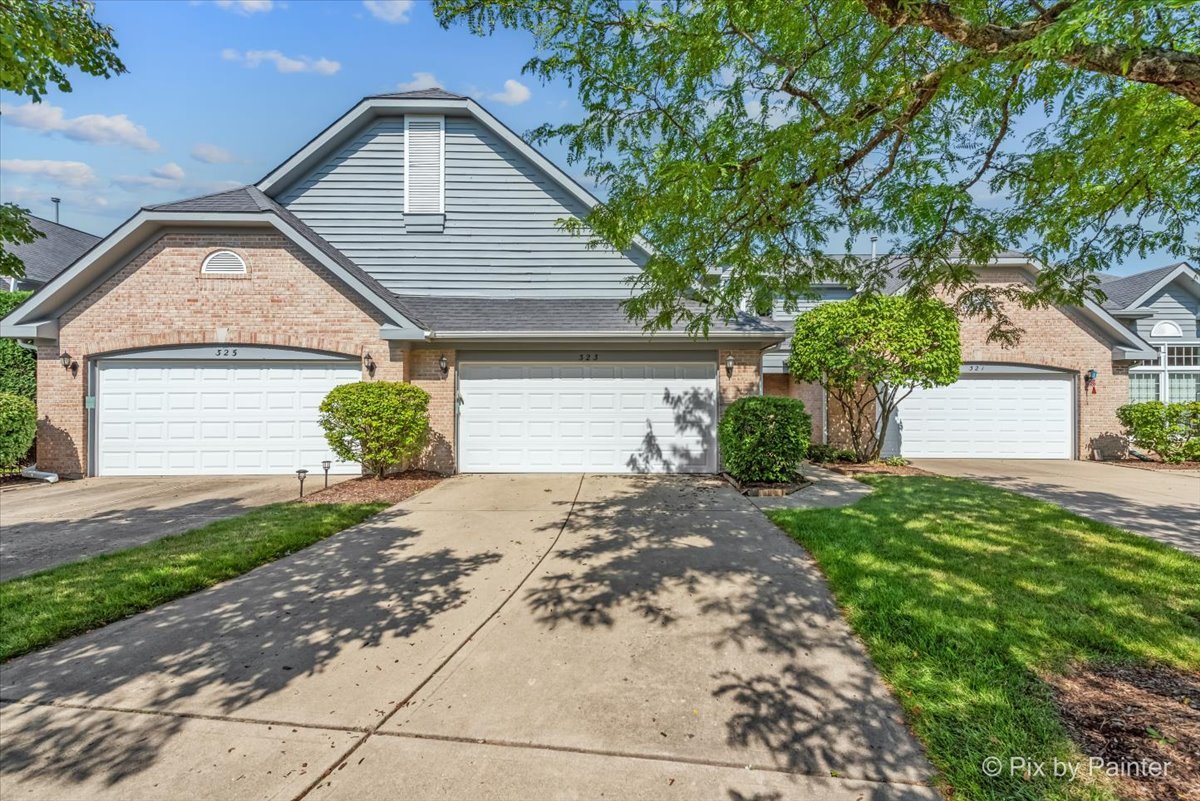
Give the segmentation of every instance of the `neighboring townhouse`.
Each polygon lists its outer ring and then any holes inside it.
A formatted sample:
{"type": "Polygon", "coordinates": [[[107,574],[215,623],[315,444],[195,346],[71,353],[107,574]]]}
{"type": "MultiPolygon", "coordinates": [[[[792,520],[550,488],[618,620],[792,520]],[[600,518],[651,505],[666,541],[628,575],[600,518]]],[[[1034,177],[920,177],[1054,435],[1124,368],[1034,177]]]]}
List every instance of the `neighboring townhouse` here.
{"type": "MultiPolygon", "coordinates": [[[[561,218],[584,218],[597,200],[471,99],[435,89],[365,98],[254,186],[142,209],[0,323],[0,335],[35,341],[38,349],[38,467],[70,475],[247,474],[319,469],[330,454],[317,423],[317,406],[332,386],[358,380],[407,380],[429,391],[433,441],[422,465],[445,471],[712,472],[719,466],[714,425],[724,407],[740,397],[761,392],[761,353],[784,338],[782,329],[751,315],[715,325],[706,341],[673,331],[647,335],[620,307],[648,254],[594,249],[556,224],[561,218]]],[[[334,463],[334,472],[358,472],[358,465],[334,463]]]]}
{"type": "Polygon", "coordinates": [[[1172,402],[1200,400],[1200,330],[1197,325],[1200,314],[1200,271],[1185,261],[1175,264],[1125,277],[1111,278],[1100,285],[1106,296],[1103,307],[1157,350],[1156,357],[1137,362],[1130,369],[1130,401],[1158,400],[1172,402]]]}
{"type": "MultiPolygon", "coordinates": [[[[1155,399],[1178,401],[1200,399],[1200,338],[1197,334],[1200,286],[1196,270],[1183,263],[1122,278],[1108,277],[1100,286],[1108,299],[1071,308],[1009,309],[1010,317],[1025,331],[1015,348],[987,342],[988,322],[971,319],[961,321],[962,363],[959,380],[950,386],[916,390],[902,403],[897,418],[890,423],[884,454],[916,458],[1110,458],[1123,454],[1127,445],[1114,412],[1128,402],[1155,399]]],[[[813,413],[813,441],[844,444],[836,406],[831,407],[819,386],[796,383],[786,371],[789,343],[785,342],[764,357],[764,392],[802,398],[813,413]]],[[[1020,252],[1005,252],[990,265],[976,271],[985,283],[1033,283],[1038,266],[1020,252]]],[[[799,305],[797,314],[821,302],[846,299],[854,293],[844,286],[817,286],[813,297],[799,305]]],[[[771,317],[779,326],[790,328],[795,315],[778,308],[771,317]]],[[[893,278],[883,291],[902,292],[903,284],[893,278]]]]}
{"type": "Polygon", "coordinates": [[[31,226],[44,235],[30,243],[5,245],[5,249],[18,257],[24,265],[24,274],[22,278],[0,277],[0,291],[33,290],[42,286],[75,261],[98,242],[101,237],[32,215],[27,215],[31,226]]]}

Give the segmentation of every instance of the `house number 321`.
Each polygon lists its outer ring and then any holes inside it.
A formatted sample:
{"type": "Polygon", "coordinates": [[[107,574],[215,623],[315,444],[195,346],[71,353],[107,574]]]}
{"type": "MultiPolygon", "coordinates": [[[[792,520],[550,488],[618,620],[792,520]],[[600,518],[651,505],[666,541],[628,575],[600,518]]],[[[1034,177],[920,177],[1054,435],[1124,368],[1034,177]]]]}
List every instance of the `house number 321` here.
{"type": "Polygon", "coordinates": [[[215,355],[219,357],[236,357],[238,352],[236,348],[216,348],[215,355]]]}
{"type": "Polygon", "coordinates": [[[598,353],[579,353],[579,361],[594,361],[599,360],[600,357],[598,353]]]}

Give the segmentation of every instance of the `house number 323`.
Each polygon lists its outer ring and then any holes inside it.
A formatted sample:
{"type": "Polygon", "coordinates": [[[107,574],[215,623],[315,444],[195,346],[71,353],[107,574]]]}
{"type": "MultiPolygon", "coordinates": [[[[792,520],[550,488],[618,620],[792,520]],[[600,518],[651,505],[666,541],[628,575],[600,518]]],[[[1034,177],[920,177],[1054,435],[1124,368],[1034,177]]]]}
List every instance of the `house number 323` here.
{"type": "Polygon", "coordinates": [[[599,360],[600,357],[598,353],[579,353],[579,361],[594,361],[599,360]]]}

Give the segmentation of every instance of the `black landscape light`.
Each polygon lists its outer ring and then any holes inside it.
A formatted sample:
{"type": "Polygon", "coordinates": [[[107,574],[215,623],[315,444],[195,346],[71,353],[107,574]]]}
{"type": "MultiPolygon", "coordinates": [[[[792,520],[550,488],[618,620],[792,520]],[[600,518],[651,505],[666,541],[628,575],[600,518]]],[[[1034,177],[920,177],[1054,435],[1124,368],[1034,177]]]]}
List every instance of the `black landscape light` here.
{"type": "Polygon", "coordinates": [[[328,486],[328,477],[332,462],[329,460],[325,460],[321,462],[321,464],[324,471],[324,486],[327,490],[328,486]]]}
{"type": "Polygon", "coordinates": [[[308,472],[306,469],[299,469],[295,472],[299,481],[300,489],[300,498],[303,498],[303,484],[308,472]]]}

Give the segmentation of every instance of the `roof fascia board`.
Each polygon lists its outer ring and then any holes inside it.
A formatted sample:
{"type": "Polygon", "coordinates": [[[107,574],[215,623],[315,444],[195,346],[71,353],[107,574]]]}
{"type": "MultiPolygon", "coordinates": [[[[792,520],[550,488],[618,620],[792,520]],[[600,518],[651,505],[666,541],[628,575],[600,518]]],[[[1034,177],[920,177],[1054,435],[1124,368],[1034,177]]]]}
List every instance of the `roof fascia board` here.
{"type": "Polygon", "coordinates": [[[1185,261],[1161,279],[1133,302],[1126,306],[1126,310],[1133,310],[1143,305],[1153,296],[1180,277],[1187,277],[1192,279],[1192,285],[1189,287],[1193,293],[1200,295],[1200,274],[1185,261]]]}
{"type": "Polygon", "coordinates": [[[692,340],[698,343],[713,343],[723,341],[744,342],[748,340],[774,343],[783,341],[787,336],[784,332],[774,333],[762,331],[746,332],[723,332],[705,337],[694,337],[684,331],[662,331],[651,333],[620,331],[434,331],[429,334],[430,341],[461,340],[469,341],[480,340],[506,340],[524,341],[546,339],[578,341],[598,340],[643,342],[658,339],[681,340],[692,340]]]}

